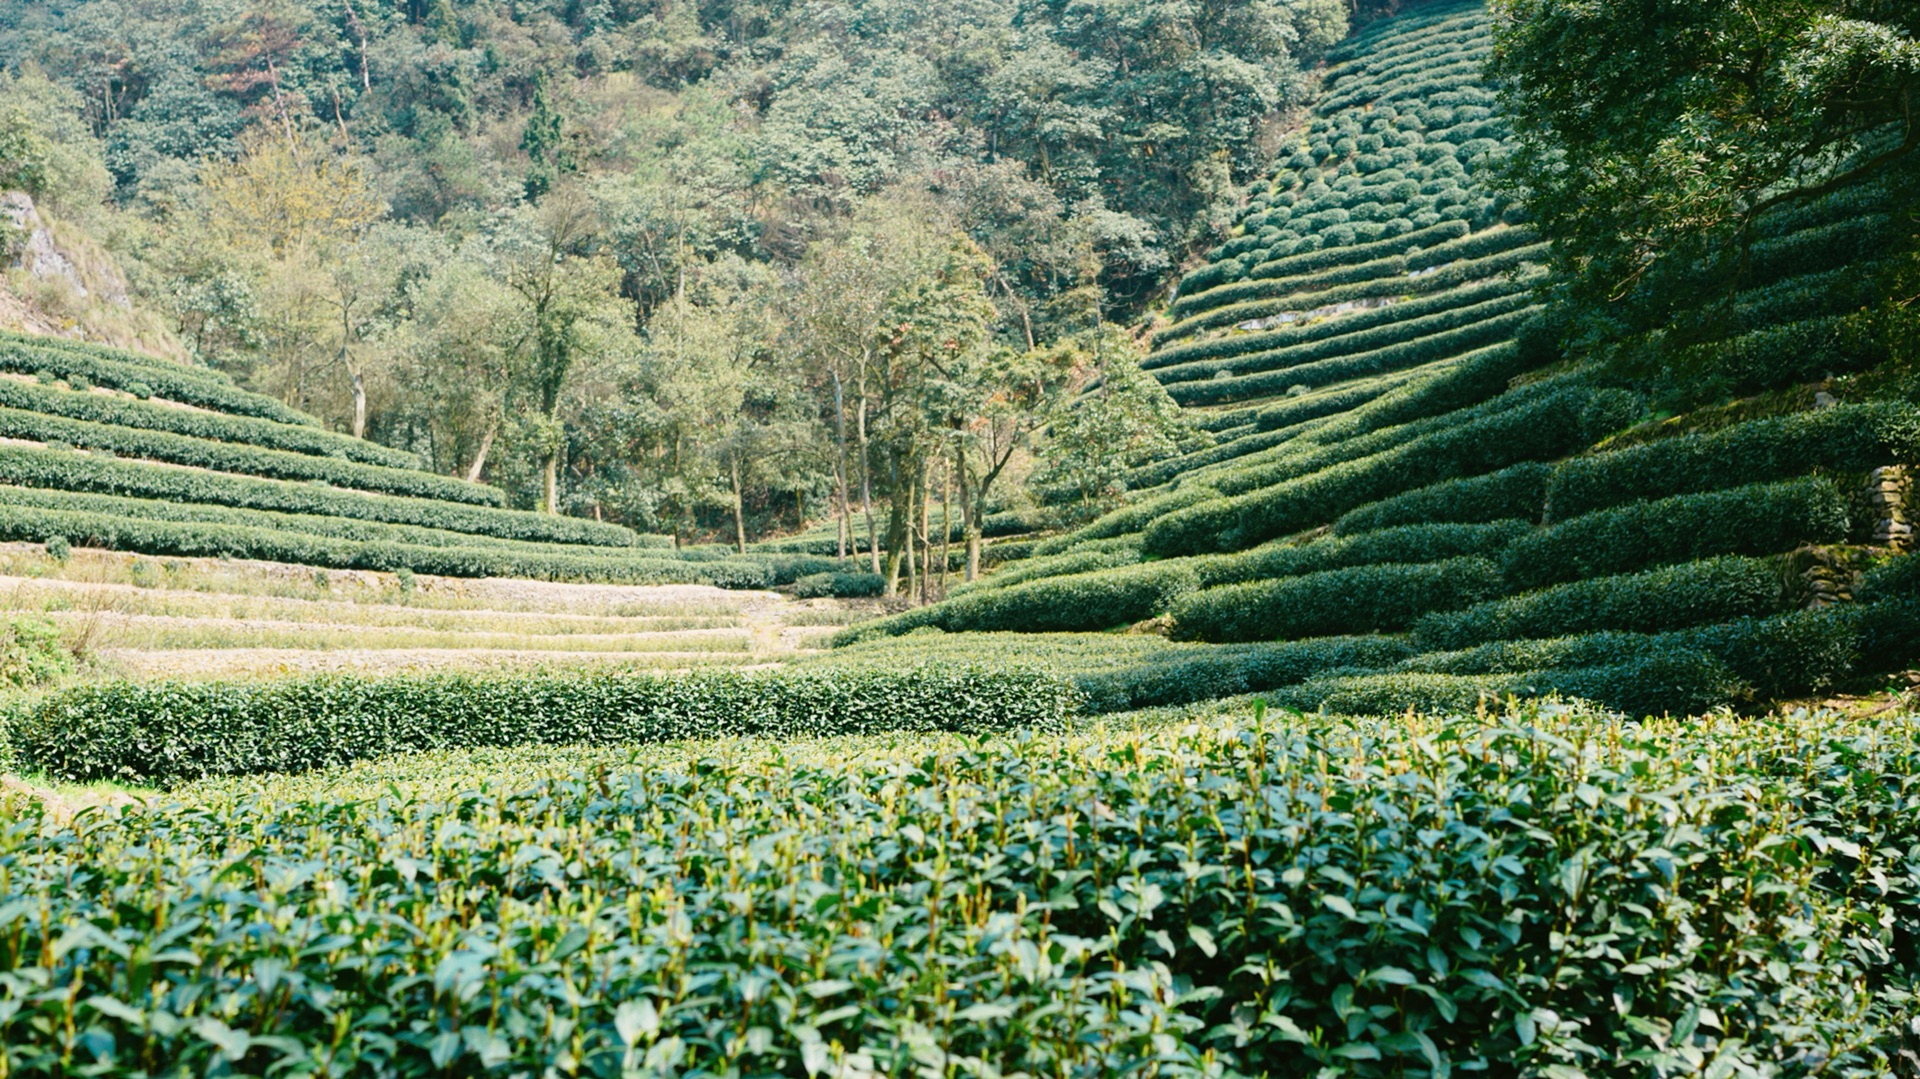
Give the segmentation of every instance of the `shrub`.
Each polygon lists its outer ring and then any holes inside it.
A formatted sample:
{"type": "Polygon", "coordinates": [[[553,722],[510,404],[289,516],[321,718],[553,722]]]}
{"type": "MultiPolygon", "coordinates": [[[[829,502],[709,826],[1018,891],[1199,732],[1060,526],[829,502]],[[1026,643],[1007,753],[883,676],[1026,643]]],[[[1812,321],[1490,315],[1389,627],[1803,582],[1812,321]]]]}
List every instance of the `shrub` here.
{"type": "Polygon", "coordinates": [[[1118,549],[1075,550],[1064,554],[1034,557],[971,582],[958,586],[951,594],[958,595],[981,590],[1004,587],[1039,578],[1074,575],[1135,564],[1141,560],[1137,548],[1122,547],[1118,549]]]}
{"type": "Polygon", "coordinates": [[[0,483],[266,510],[325,515],[418,526],[522,540],[629,546],[634,533],[620,526],[574,518],[512,511],[494,508],[334,489],[285,481],[236,476],[127,461],[114,461],[32,448],[0,446],[0,483]]]}
{"type": "Polygon", "coordinates": [[[1763,482],[1804,473],[1812,468],[1859,472],[1890,463],[1920,461],[1920,410],[1902,403],[1848,405],[1747,423],[1717,432],[1688,434],[1625,449],[1568,460],[1556,472],[1549,487],[1549,508],[1554,519],[1565,519],[1623,502],[1763,482]]]}
{"type": "Polygon", "coordinates": [[[1075,682],[1087,699],[1086,710],[1099,713],[1181,704],[1288,686],[1327,671],[1385,667],[1406,658],[1410,647],[1397,640],[1373,635],[1271,643],[1230,645],[1178,651],[1112,670],[1076,676],[1075,682]]]}
{"type": "Polygon", "coordinates": [[[1077,692],[1062,679],[1032,671],[923,667],[892,672],[823,669],[754,675],[704,671],[682,676],[551,671],[507,676],[419,675],[373,678],[330,676],[261,682],[108,682],[82,686],[24,705],[10,724],[21,761],[52,775],[75,781],[134,780],[167,783],[204,776],[300,772],[398,753],[458,747],[576,744],[614,745],[724,736],[788,737],[906,731],[1058,730],[1077,707],[1077,692]]]}
{"type": "Polygon", "coordinates": [[[879,596],[884,588],[885,580],[882,575],[868,572],[831,572],[808,575],[800,578],[794,583],[794,595],[803,598],[833,597],[850,598],[879,596]]]}
{"type": "MultiPolygon", "coordinates": [[[[1461,354],[1507,341],[1532,313],[1522,309],[1495,315],[1469,324],[1373,349],[1358,349],[1301,364],[1225,380],[1202,382],[1177,382],[1168,387],[1169,396],[1184,406],[1226,403],[1284,393],[1290,385],[1321,386],[1342,380],[1396,371],[1461,354]]],[[[1387,331],[1378,335],[1384,338],[1396,335],[1387,331]]]]}
{"type": "MultiPolygon", "coordinates": [[[[364,440],[312,427],[88,394],[74,394],[9,379],[0,379],[0,406],[73,419],[256,446],[318,456],[336,457],[371,465],[417,470],[421,463],[415,455],[364,440]]],[[[128,390],[137,397],[151,397],[144,384],[133,384],[128,390]]]]}
{"type": "Polygon", "coordinates": [[[1158,519],[1143,535],[1142,550],[1164,556],[1241,548],[1324,524],[1368,503],[1455,476],[1483,473],[1522,461],[1552,458],[1591,441],[1600,433],[1616,429],[1642,408],[1638,398],[1623,391],[1597,391],[1575,384],[1533,400],[1415,440],[1400,447],[1230,499],[1203,503],[1158,519]]]}
{"type": "Polygon", "coordinates": [[[69,560],[71,553],[71,546],[67,538],[61,535],[50,535],[44,542],[46,556],[62,564],[69,560]]]}
{"type": "MultiPolygon", "coordinates": [[[[1403,319],[1275,349],[1226,358],[1158,368],[1154,376],[1170,386],[1227,375],[1245,378],[1256,374],[1273,376],[1254,385],[1269,386],[1280,379],[1279,372],[1292,370],[1322,360],[1375,351],[1463,329],[1529,306],[1533,298],[1523,293],[1495,297],[1474,305],[1457,306],[1424,316],[1403,319]]],[[[1184,388],[1181,392],[1203,392],[1184,388]]]]}
{"type": "Polygon", "coordinates": [[[1467,556],[1497,557],[1503,548],[1530,530],[1524,521],[1505,521],[1482,524],[1422,524],[1383,530],[1354,537],[1327,537],[1303,544],[1257,548],[1234,555],[1201,557],[1193,562],[1205,588],[1260,579],[1292,576],[1357,565],[1388,563],[1427,563],[1467,556]]]}
{"type": "Polygon", "coordinates": [[[1213,489],[1201,484],[1184,484],[1179,488],[1131,503],[1109,512],[1072,533],[1038,542],[1033,549],[1036,555],[1056,554],[1086,540],[1103,539],[1135,532],[1162,514],[1204,501],[1217,495],[1213,489]]]}
{"type": "Polygon", "coordinates": [[[1027,632],[1066,632],[1105,629],[1146,619],[1165,611],[1177,597],[1198,587],[1198,578],[1190,568],[1146,564],[1030,581],[1025,583],[970,593],[935,606],[945,609],[935,624],[950,631],[1013,630],[1027,632]]]}
{"type": "Polygon", "coordinates": [[[1600,630],[1662,631],[1750,616],[1772,615],[1786,607],[1787,597],[1782,567],[1762,559],[1724,557],[1629,575],[1584,580],[1502,600],[1488,601],[1458,612],[1429,614],[1413,626],[1416,642],[1429,649],[1461,648],[1491,641],[1535,637],[1555,637],[1600,630]]]}
{"type": "Polygon", "coordinates": [[[1143,620],[1167,610],[1178,597],[1198,587],[1198,577],[1189,567],[1148,564],[1042,579],[1002,587],[971,591],[944,601],[841,631],[832,641],[836,647],[882,636],[896,636],[924,626],[955,632],[972,631],[1067,632],[1102,630],[1143,620]]]}
{"type": "Polygon", "coordinates": [[[1450,480],[1417,489],[1364,506],[1340,517],[1332,526],[1336,534],[1349,535],[1416,522],[1475,522],[1514,518],[1537,521],[1543,511],[1551,466],[1540,462],[1524,462],[1486,475],[1450,480]]]}
{"type": "Polygon", "coordinates": [[[49,384],[55,378],[82,375],[96,384],[124,390],[138,384],[169,400],[231,414],[249,416],[290,424],[319,425],[317,420],[272,398],[244,391],[195,369],[155,360],[122,359],[103,349],[33,337],[30,344],[16,338],[0,342],[0,371],[47,375],[42,384],[49,384]]]}
{"type": "Polygon", "coordinates": [[[251,558],[326,567],[392,571],[401,568],[454,577],[512,577],[639,584],[710,583],[729,587],[762,588],[771,585],[772,570],[765,562],[729,560],[701,564],[668,557],[606,548],[542,549],[540,545],[431,546],[380,540],[359,541],[309,533],[292,528],[194,522],[54,509],[25,509],[0,502],[0,540],[46,542],[53,537],[78,539],[85,545],[154,555],[251,558]]]}
{"type": "Polygon", "coordinates": [[[1505,553],[1504,568],[1515,587],[1530,588],[1567,580],[1621,573],[1666,563],[1694,561],[1718,554],[1761,555],[1780,553],[1804,544],[1844,542],[1849,526],[1847,499],[1825,478],[1804,478],[1777,484],[1763,484],[1628,504],[1587,514],[1519,539],[1505,553]]]}
{"type": "Polygon", "coordinates": [[[0,406],[0,437],[64,444],[231,473],[297,480],[319,480],[347,488],[495,507],[505,505],[504,493],[495,488],[413,469],[398,469],[151,430],[74,419],[0,406]]]}
{"type": "MultiPolygon", "coordinates": [[[[62,644],[60,628],[44,620],[22,616],[13,616],[0,623],[0,682],[15,688],[28,688],[46,684],[72,672],[74,665],[73,655],[62,644]]],[[[0,736],[5,732],[5,724],[0,722],[0,736]]],[[[7,755],[0,750],[0,757],[7,755]]]]}
{"type": "Polygon", "coordinates": [[[1388,632],[1404,628],[1429,611],[1459,609],[1500,593],[1499,568],[1484,558],[1463,557],[1430,564],[1378,564],[1323,571],[1292,577],[1235,584],[1197,592],[1172,607],[1175,638],[1219,643],[1315,637],[1347,633],[1388,632]]]}
{"type": "Polygon", "coordinates": [[[1385,324],[1422,317],[1526,291],[1525,285],[1504,278],[1469,284],[1435,294],[1401,299],[1389,305],[1356,311],[1268,331],[1238,333],[1157,349],[1142,365],[1152,369],[1276,350],[1326,337],[1366,330],[1385,324]]]}

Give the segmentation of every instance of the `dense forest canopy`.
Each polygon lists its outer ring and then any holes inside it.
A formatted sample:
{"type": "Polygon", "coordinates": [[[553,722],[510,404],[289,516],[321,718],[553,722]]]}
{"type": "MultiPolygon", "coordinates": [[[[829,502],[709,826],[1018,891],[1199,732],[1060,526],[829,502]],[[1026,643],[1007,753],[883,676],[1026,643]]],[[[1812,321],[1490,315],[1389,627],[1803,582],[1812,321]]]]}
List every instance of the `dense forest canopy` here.
{"type": "MultiPolygon", "coordinates": [[[[1017,396],[1042,409],[1136,351],[1104,327],[1130,322],[1165,292],[1179,266],[1229,228],[1243,185],[1262,174],[1323,53],[1349,30],[1349,0],[972,0],[966,3],[397,0],[92,0],[61,4],[13,0],[0,5],[5,130],[21,166],[11,181],[104,237],[194,356],[355,433],[423,451],[439,469],[504,484],[519,502],[677,532],[762,530],[852,487],[884,499],[951,459],[942,482],[982,494],[1007,464],[1005,438],[1024,443],[1037,423],[1006,421],[1007,395],[982,391],[1011,365],[1057,371],[1017,396]]],[[[1159,446],[1178,432],[1138,432],[1125,419],[1080,427],[1120,433],[1126,445],[1159,446]]],[[[1114,392],[1121,413],[1151,419],[1168,411],[1114,392]]],[[[1049,471],[1100,488],[1069,460],[1049,471]]],[[[1151,381],[1119,376],[1111,384],[1151,394],[1151,381]]]]}

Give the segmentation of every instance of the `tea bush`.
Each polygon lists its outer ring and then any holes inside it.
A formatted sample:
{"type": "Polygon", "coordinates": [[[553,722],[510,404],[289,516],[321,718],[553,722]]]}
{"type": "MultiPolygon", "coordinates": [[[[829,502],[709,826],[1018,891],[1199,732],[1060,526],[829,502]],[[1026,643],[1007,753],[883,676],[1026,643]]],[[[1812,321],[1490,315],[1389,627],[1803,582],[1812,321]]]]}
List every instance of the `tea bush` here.
{"type": "Polygon", "coordinates": [[[1203,556],[1191,562],[1205,587],[1290,576],[1352,566],[1381,563],[1428,563],[1466,556],[1498,557],[1503,548],[1530,531],[1526,522],[1506,521],[1483,524],[1440,524],[1412,525],[1349,537],[1324,537],[1305,544],[1263,547],[1227,556],[1203,556]]]}
{"type": "Polygon", "coordinates": [[[960,1062],[982,1074],[1388,1075],[1442,1071],[1635,1076],[1693,1071],[1712,1060],[1737,1073],[1874,1074],[1900,1050],[1920,965],[1907,926],[1920,910],[1920,824],[1908,805],[1920,747],[1914,721],[1809,716],[1630,722],[1575,710],[1447,719],[1290,719],[1013,740],[859,740],[764,750],[654,749],[608,764],[426,755],[406,769],[206,787],[183,804],[64,826],[17,802],[0,831],[0,1060],[15,1077],[118,1071],[386,1074],[911,1074],[960,1062]],[[476,781],[497,768],[510,777],[491,790],[476,781]],[[446,793],[394,796],[400,782],[446,793]]]}
{"type": "Polygon", "coordinates": [[[947,600],[843,631],[834,637],[835,646],[930,626],[949,631],[982,631],[1069,632],[1107,629],[1150,618],[1170,608],[1176,598],[1200,586],[1195,571],[1186,566],[1147,564],[1028,581],[1003,587],[971,591],[947,600]]]}
{"type": "Polygon", "coordinates": [[[269,449],[154,430],[85,421],[0,406],[0,437],[52,443],[57,442],[129,456],[231,473],[297,480],[319,480],[346,488],[494,507],[505,505],[505,494],[497,488],[410,468],[399,469],[281,450],[269,449]]]}
{"type": "Polygon", "coordinates": [[[1553,519],[1566,519],[1623,502],[1777,480],[1820,468],[1843,472],[1862,472],[1881,465],[1920,461],[1920,408],[1898,402],[1847,405],[1745,423],[1719,431],[1681,435],[1625,449],[1567,460],[1554,474],[1548,494],[1553,519]]]}
{"type": "Polygon", "coordinates": [[[1543,510],[1552,466],[1539,462],[1525,462],[1483,475],[1449,480],[1380,500],[1349,512],[1333,523],[1335,534],[1347,535],[1420,522],[1478,522],[1512,518],[1537,521],[1543,510]]]}
{"type": "Polygon", "coordinates": [[[800,577],[794,583],[794,596],[802,598],[831,597],[878,597],[884,589],[885,579],[882,575],[869,572],[839,571],[812,574],[800,577]]]}
{"type": "Polygon", "coordinates": [[[1627,504],[1579,516],[1519,539],[1505,553],[1503,565],[1514,587],[1528,588],[1575,579],[1622,573],[1664,563],[1685,562],[1721,554],[1761,555],[1782,553],[1801,545],[1837,543],[1846,540],[1849,528],[1848,499],[1826,478],[1804,478],[1773,484],[1763,484],[1627,504]]]}
{"type": "Polygon", "coordinates": [[[1175,638],[1219,643],[1300,638],[1404,629],[1417,618],[1432,611],[1460,609],[1499,594],[1502,582],[1497,565],[1483,558],[1462,557],[1431,564],[1389,564],[1361,566],[1224,586],[1197,592],[1172,606],[1175,638]]]}
{"type": "Polygon", "coordinates": [[[1661,631],[1752,616],[1780,613],[1789,603],[1783,566],[1764,559],[1724,557],[1628,575],[1587,579],[1505,599],[1484,602],[1464,610],[1427,615],[1412,627],[1417,643],[1429,649],[1455,649],[1492,641],[1534,637],[1555,637],[1600,630],[1661,631]]]}
{"type": "Polygon", "coordinates": [[[1142,550],[1163,556],[1242,548],[1329,522],[1368,503],[1449,478],[1484,473],[1523,461],[1551,458],[1590,442],[1599,431],[1611,430],[1642,407],[1635,394],[1572,386],[1525,405],[1497,411],[1480,419],[1428,435],[1392,450],[1230,499],[1204,503],[1161,517],[1143,533],[1142,550]]]}
{"type": "Polygon", "coordinates": [[[576,518],[336,489],[328,487],[83,456],[69,452],[0,445],[0,483],[234,507],[353,518],[532,541],[631,546],[636,534],[621,526],[576,518]]]}
{"type": "MultiPolygon", "coordinates": [[[[158,431],[319,456],[334,457],[391,468],[418,469],[422,465],[417,455],[311,426],[290,424],[235,415],[175,408],[95,394],[68,393],[10,379],[0,379],[0,406],[87,421],[158,431]]],[[[151,396],[140,392],[144,385],[136,383],[125,388],[136,397],[151,396]]]]}
{"type": "Polygon", "coordinates": [[[299,772],[400,753],[437,749],[540,744],[620,745],[721,736],[792,737],[907,731],[1040,731],[1060,729],[1078,705],[1077,690],[1059,677],[1030,670],[925,666],[884,671],[822,669],[751,674],[723,670],[674,675],[557,671],[491,676],[440,674],[370,678],[342,675],[250,682],[116,681],[83,685],[16,706],[8,724],[16,755],[28,767],[65,779],[170,782],[207,776],[299,772]]]}
{"type": "Polygon", "coordinates": [[[49,338],[11,338],[0,341],[0,371],[30,374],[45,371],[61,379],[81,375],[102,386],[130,391],[137,386],[166,399],[215,411],[288,424],[319,426],[318,420],[265,396],[241,390],[203,370],[157,361],[140,362],[130,354],[116,354],[86,346],[66,347],[49,338]]]}

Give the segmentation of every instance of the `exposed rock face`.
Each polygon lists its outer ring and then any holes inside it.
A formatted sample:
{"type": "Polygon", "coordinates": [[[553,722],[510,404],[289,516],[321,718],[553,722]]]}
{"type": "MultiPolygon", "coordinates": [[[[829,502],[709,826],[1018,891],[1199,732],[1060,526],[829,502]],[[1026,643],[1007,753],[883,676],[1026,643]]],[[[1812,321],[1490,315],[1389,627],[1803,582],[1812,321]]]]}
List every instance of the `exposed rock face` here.
{"type": "Polygon", "coordinates": [[[61,248],[48,224],[41,216],[32,198],[24,192],[0,192],[0,231],[22,238],[13,251],[12,268],[24,270],[36,280],[60,280],[79,298],[95,296],[99,299],[123,308],[129,304],[125,282],[110,268],[97,266],[85,274],[72,256],[61,248]]]}

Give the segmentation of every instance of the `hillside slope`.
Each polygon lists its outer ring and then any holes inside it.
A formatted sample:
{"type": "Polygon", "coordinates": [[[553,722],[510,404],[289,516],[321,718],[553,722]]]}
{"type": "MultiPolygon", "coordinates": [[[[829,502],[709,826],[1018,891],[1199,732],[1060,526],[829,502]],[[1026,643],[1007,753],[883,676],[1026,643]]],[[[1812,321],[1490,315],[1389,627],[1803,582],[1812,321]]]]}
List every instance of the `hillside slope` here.
{"type": "MultiPolygon", "coordinates": [[[[1899,176],[1764,218],[1742,289],[1727,310],[1699,320],[1681,363],[1728,373],[1712,406],[1664,418],[1632,365],[1566,356],[1537,304],[1545,247],[1482,182],[1508,134],[1481,75],[1490,25],[1479,4],[1440,4],[1376,25],[1340,50],[1314,120],[1209,265],[1187,276],[1148,364],[1218,438],[1213,447],[1139,470],[1134,501],[945,601],[844,633],[842,663],[932,643],[862,643],[927,627],[948,631],[1087,632],[1153,620],[1187,643],[1128,646],[1129,664],[1095,658],[1114,638],[1062,640],[1062,657],[1111,708],[1261,689],[1294,706],[1357,711],[1470,706],[1486,695],[1566,692],[1630,710],[1688,710],[1811,692],[1910,660],[1913,575],[1894,554],[1905,543],[1903,466],[1920,458],[1915,407],[1888,394],[1874,370],[1888,355],[1867,326],[1885,289],[1882,261],[1905,233],[1892,213],[1899,176]]],[[[1034,646],[959,637],[939,649],[1005,648],[1036,655],[1034,646]]]]}

